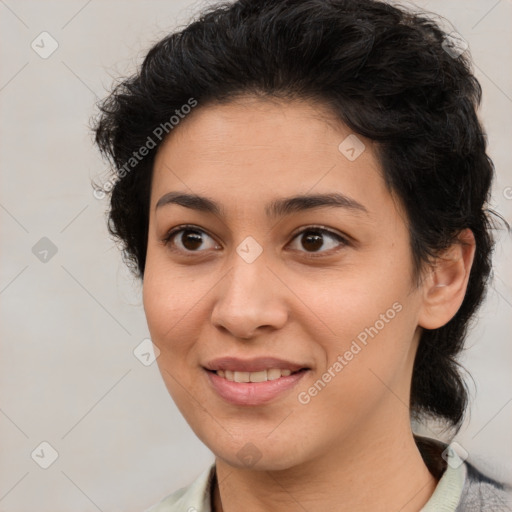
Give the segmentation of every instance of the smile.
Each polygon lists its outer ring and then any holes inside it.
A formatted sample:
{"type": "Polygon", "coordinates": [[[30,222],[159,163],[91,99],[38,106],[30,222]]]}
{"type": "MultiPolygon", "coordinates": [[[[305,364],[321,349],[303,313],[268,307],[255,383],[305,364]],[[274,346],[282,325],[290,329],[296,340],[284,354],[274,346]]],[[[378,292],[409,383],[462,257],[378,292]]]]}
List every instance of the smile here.
{"type": "Polygon", "coordinates": [[[219,370],[215,373],[220,377],[232,382],[245,383],[254,382],[252,383],[270,381],[289,376],[293,373],[296,373],[288,369],[271,368],[271,369],[253,372],[241,371],[219,370]]]}
{"type": "Polygon", "coordinates": [[[284,397],[311,371],[304,368],[293,372],[287,369],[270,368],[272,369],[253,372],[222,370],[209,370],[205,372],[212,390],[218,397],[231,404],[239,406],[256,406],[263,405],[284,397]]]}

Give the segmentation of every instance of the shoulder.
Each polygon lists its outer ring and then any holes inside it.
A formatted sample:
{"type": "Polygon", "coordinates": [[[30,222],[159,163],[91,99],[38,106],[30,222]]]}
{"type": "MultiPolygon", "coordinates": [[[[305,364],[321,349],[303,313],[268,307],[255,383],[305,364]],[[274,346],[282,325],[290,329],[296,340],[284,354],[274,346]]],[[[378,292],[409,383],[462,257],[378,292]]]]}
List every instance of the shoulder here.
{"type": "Polygon", "coordinates": [[[497,481],[482,472],[470,463],[466,461],[467,476],[460,502],[456,512],[512,512],[512,486],[497,481]]]}
{"type": "Polygon", "coordinates": [[[448,510],[458,512],[512,512],[512,486],[499,482],[485,474],[468,461],[460,459],[450,445],[435,439],[414,435],[419,450],[429,470],[439,481],[438,486],[431,499],[424,510],[448,510]],[[447,506],[448,500],[453,505],[447,506]]]}

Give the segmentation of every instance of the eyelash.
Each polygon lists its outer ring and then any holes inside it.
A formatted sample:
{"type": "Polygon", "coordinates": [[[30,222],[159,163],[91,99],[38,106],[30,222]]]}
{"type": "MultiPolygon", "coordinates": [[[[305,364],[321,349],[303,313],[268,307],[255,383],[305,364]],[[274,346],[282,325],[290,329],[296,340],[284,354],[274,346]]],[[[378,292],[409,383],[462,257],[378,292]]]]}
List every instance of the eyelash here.
{"type": "MultiPolygon", "coordinates": [[[[165,236],[162,240],[162,243],[174,252],[178,252],[187,257],[195,257],[203,251],[189,251],[184,253],[182,250],[173,248],[170,245],[172,240],[176,234],[190,230],[205,234],[213,239],[212,236],[202,229],[196,226],[187,224],[176,227],[167,232],[165,236]]],[[[338,252],[343,247],[350,245],[348,239],[335,232],[328,229],[322,226],[317,226],[313,225],[302,229],[302,230],[293,234],[292,241],[296,239],[298,236],[308,232],[327,234],[341,243],[342,247],[335,249],[334,252],[338,252]]],[[[332,255],[332,248],[330,251],[316,252],[312,252],[298,251],[304,253],[305,257],[313,259],[330,256],[332,255]]]]}

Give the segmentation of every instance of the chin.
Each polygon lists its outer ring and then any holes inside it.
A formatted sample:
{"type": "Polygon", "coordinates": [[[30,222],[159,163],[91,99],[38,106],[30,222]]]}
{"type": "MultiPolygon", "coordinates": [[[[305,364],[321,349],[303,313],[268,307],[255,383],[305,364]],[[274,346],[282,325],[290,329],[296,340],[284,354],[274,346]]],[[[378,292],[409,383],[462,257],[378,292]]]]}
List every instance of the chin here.
{"type": "Polygon", "coordinates": [[[210,450],[220,459],[230,466],[240,469],[244,469],[262,471],[282,471],[298,465],[302,462],[298,456],[296,443],[286,446],[273,444],[263,436],[261,442],[247,440],[233,443],[229,446],[218,446],[213,445],[209,446],[210,450]]]}

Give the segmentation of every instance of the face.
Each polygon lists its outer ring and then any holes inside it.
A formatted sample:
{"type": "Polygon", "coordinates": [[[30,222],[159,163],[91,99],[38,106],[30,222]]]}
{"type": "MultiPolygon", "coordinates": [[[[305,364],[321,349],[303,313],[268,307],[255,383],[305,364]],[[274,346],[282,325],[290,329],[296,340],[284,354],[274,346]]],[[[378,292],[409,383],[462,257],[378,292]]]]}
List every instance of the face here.
{"type": "Polygon", "coordinates": [[[409,419],[408,402],[412,365],[419,334],[420,290],[414,286],[408,229],[398,205],[386,187],[371,141],[353,138],[348,128],[328,118],[328,113],[312,103],[268,101],[248,97],[223,105],[198,106],[169,136],[157,153],[152,184],[147,255],[143,287],[144,306],[152,341],[161,350],[157,362],[169,392],[194,432],[219,458],[234,466],[243,467],[251,456],[261,469],[285,469],[348,446],[353,440],[409,419]],[[207,199],[188,198],[187,193],[207,199]]]}

